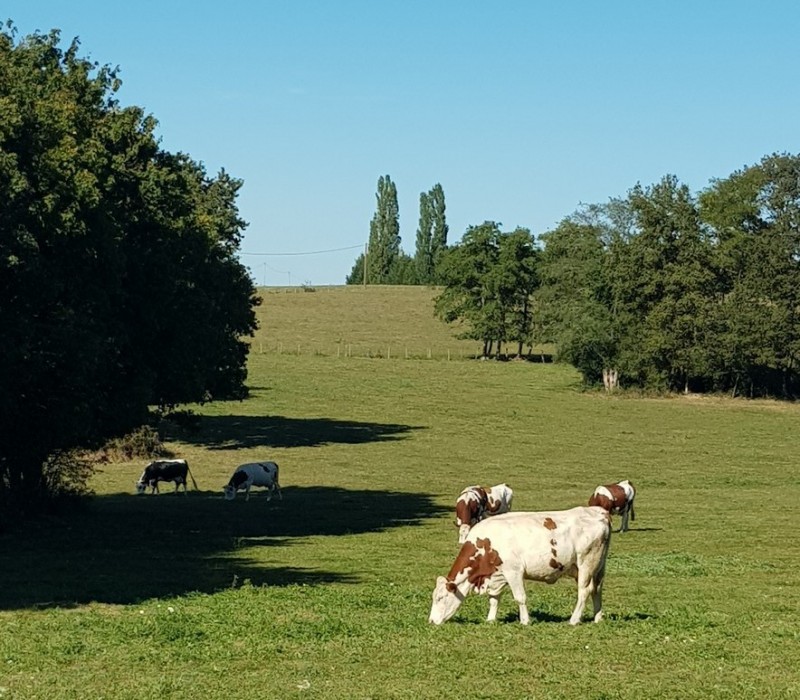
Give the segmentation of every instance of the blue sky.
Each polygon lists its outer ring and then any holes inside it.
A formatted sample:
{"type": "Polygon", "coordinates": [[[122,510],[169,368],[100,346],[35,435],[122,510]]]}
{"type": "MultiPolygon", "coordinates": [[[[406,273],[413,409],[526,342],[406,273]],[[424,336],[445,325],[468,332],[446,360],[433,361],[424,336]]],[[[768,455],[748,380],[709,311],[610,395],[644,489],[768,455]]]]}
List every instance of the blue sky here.
{"type": "Polygon", "coordinates": [[[420,193],[439,183],[444,188],[451,243],[460,239],[467,227],[488,220],[501,222],[505,231],[523,225],[539,236],[582,203],[602,202],[673,173],[695,192],[774,151],[800,153],[800,4],[793,0],[694,0],[528,2],[297,0],[108,3],[92,0],[1,0],[0,18],[12,18],[21,34],[60,27],[64,41],[80,36],[83,56],[121,67],[121,103],[139,105],[157,118],[163,148],[188,153],[213,175],[222,167],[245,182],[238,204],[248,223],[241,256],[258,284],[342,284],[367,238],[378,177],[388,173],[398,188],[402,247],[413,255],[420,193]]]}

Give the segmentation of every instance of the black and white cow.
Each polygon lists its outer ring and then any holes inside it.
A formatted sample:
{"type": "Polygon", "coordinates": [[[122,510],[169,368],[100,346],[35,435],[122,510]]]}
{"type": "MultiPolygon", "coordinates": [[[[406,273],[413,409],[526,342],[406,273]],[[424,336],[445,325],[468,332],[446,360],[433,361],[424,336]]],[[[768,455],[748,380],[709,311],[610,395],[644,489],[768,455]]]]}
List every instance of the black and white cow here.
{"type": "Polygon", "coordinates": [[[179,491],[179,486],[183,485],[185,495],[187,491],[187,475],[191,477],[195,490],[197,485],[185,459],[173,459],[169,460],[159,460],[151,461],[145,468],[136,484],[137,492],[140,494],[145,492],[148,486],[152,489],[151,493],[159,493],[158,482],[175,482],[175,492],[179,491]]]}
{"type": "Polygon", "coordinates": [[[248,463],[237,467],[227,485],[223,487],[225,499],[230,500],[234,499],[238,490],[244,489],[246,494],[245,500],[249,500],[249,494],[251,486],[265,487],[267,491],[267,500],[271,499],[274,490],[282,501],[282,496],[279,481],[279,468],[275,462],[267,461],[266,462],[248,463]]]}

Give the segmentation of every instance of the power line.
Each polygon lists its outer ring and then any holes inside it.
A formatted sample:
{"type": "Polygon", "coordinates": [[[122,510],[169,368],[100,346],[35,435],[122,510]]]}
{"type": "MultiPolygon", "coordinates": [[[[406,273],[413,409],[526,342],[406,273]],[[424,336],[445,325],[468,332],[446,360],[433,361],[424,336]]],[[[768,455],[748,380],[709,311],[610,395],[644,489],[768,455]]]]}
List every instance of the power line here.
{"type": "Polygon", "coordinates": [[[299,252],[274,253],[272,252],[240,252],[239,255],[260,256],[297,256],[312,255],[330,253],[356,249],[357,248],[362,248],[364,244],[359,244],[357,245],[333,249],[299,252]]]}

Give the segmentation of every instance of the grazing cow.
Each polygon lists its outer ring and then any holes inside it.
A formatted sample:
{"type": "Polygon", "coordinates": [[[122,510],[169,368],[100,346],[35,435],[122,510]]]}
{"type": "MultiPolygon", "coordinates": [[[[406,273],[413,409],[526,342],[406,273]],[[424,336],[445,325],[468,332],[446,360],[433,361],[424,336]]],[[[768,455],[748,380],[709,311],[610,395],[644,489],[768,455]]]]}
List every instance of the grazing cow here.
{"type": "Polygon", "coordinates": [[[226,500],[234,499],[238,490],[244,488],[246,495],[245,501],[249,499],[250,486],[267,487],[267,500],[271,500],[273,490],[277,492],[282,501],[282,496],[279,481],[279,468],[275,462],[267,461],[268,462],[250,463],[237,467],[227,485],[223,487],[226,500]]]}
{"type": "Polygon", "coordinates": [[[179,491],[179,486],[183,484],[185,496],[187,492],[187,475],[191,476],[194,488],[198,489],[197,485],[185,459],[173,459],[171,460],[159,460],[151,461],[145,468],[136,484],[137,492],[140,494],[145,492],[148,486],[152,489],[151,493],[159,493],[158,482],[175,482],[175,492],[179,491]]]}
{"type": "Polygon", "coordinates": [[[589,506],[600,506],[612,514],[620,514],[622,518],[619,532],[624,532],[628,530],[628,517],[635,522],[634,502],[635,490],[630,481],[625,480],[616,484],[602,485],[596,488],[588,503],[589,506]]]}
{"type": "Polygon", "coordinates": [[[507,484],[503,483],[487,489],[480,486],[471,486],[464,489],[459,496],[456,502],[456,518],[455,523],[459,530],[459,543],[463,544],[469,532],[470,528],[486,517],[507,512],[511,510],[513,491],[507,484]]]}
{"type": "Polygon", "coordinates": [[[438,576],[434,590],[429,622],[439,625],[453,616],[470,591],[489,596],[488,622],[496,620],[500,592],[508,584],[519,607],[520,621],[523,625],[530,624],[524,579],[553,583],[564,575],[576,578],[578,586],[577,603],[570,618],[570,625],[579,624],[588,596],[592,595],[595,623],[602,619],[601,593],[611,532],[610,515],[602,508],[582,506],[563,511],[543,512],[516,512],[504,514],[481,521],[470,532],[447,576],[438,576]]]}

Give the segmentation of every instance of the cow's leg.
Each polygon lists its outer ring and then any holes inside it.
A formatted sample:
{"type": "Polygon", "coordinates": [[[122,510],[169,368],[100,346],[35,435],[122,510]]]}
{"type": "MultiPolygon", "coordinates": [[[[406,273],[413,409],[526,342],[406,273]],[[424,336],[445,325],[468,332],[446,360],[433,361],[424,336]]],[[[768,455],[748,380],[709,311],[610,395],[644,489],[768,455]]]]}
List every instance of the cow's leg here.
{"type": "Polygon", "coordinates": [[[577,593],[577,603],[569,621],[572,626],[579,624],[588,598],[593,591],[593,579],[586,562],[579,563],[579,569],[577,579],[578,588],[577,593]]]}
{"type": "Polygon", "coordinates": [[[499,601],[499,593],[495,594],[489,593],[489,610],[486,622],[494,622],[496,619],[499,601]]]}
{"type": "Polygon", "coordinates": [[[522,571],[518,572],[504,572],[506,575],[506,580],[511,590],[513,596],[519,607],[520,623],[523,625],[528,625],[530,620],[527,605],[527,600],[522,571]]]}
{"type": "Polygon", "coordinates": [[[604,579],[605,569],[604,566],[597,572],[596,572],[592,580],[592,598],[594,617],[593,619],[595,623],[599,622],[603,619],[602,604],[602,587],[604,579]]]}
{"type": "Polygon", "coordinates": [[[628,517],[629,511],[627,507],[622,510],[621,519],[620,532],[624,532],[628,530],[628,517]]]}
{"type": "Polygon", "coordinates": [[[271,501],[272,496],[273,486],[269,486],[266,491],[267,501],[271,501]]]}
{"type": "Polygon", "coordinates": [[[274,486],[274,487],[277,491],[278,496],[281,501],[282,499],[282,495],[279,483],[276,480],[274,486]]]}
{"type": "Polygon", "coordinates": [[[249,501],[250,489],[250,484],[247,484],[245,488],[245,492],[246,496],[244,500],[249,501]]]}

